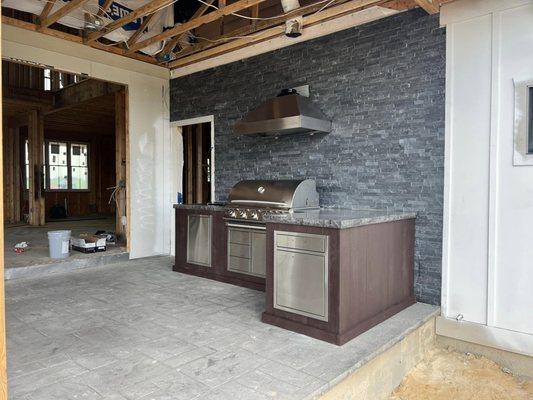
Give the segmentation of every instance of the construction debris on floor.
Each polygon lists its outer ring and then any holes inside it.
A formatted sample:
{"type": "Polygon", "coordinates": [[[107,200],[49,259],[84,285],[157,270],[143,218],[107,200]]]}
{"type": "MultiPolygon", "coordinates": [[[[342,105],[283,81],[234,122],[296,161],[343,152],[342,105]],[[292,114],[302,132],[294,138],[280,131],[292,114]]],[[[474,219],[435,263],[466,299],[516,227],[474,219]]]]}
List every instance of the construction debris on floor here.
{"type": "Polygon", "coordinates": [[[475,399],[486,400],[533,400],[533,382],[520,379],[494,362],[484,357],[459,352],[441,348],[436,348],[430,352],[427,358],[416,366],[407,376],[389,400],[471,400],[475,399]]]}

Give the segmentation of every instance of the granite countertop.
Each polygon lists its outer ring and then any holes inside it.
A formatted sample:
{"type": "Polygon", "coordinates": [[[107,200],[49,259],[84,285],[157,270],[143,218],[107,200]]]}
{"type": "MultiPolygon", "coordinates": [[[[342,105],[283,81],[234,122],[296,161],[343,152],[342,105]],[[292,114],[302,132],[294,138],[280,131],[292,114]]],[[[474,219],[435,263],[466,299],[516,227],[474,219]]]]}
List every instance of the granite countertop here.
{"type": "Polygon", "coordinates": [[[298,212],[294,212],[290,214],[268,214],[263,217],[264,221],[268,223],[277,223],[312,226],[328,228],[341,229],[351,228],[366,225],[390,222],[400,220],[416,218],[416,213],[412,212],[398,212],[382,210],[356,209],[330,209],[325,208],[318,210],[313,210],[298,212]]]}
{"type": "Polygon", "coordinates": [[[202,211],[224,211],[226,207],[222,204],[174,204],[173,208],[178,209],[186,209],[202,211]]]}

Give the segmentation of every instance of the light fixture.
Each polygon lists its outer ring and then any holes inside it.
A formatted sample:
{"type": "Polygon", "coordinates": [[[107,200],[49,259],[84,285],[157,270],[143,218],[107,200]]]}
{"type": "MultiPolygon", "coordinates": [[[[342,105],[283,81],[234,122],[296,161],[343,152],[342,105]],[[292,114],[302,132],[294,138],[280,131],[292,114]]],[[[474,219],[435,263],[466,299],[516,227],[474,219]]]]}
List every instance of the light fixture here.
{"type": "Polygon", "coordinates": [[[294,38],[298,37],[302,35],[303,25],[303,19],[300,15],[300,17],[291,18],[285,22],[285,35],[288,37],[294,38]]]}

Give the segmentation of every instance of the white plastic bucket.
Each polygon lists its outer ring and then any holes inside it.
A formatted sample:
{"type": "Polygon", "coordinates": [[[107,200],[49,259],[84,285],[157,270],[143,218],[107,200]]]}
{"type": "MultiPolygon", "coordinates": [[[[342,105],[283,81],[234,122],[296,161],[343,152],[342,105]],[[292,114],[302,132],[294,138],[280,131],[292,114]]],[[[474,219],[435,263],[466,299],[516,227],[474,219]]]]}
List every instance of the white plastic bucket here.
{"type": "Polygon", "coordinates": [[[48,231],[49,248],[50,258],[55,259],[61,259],[68,258],[70,254],[70,244],[71,230],[60,230],[56,231],[48,231]]]}

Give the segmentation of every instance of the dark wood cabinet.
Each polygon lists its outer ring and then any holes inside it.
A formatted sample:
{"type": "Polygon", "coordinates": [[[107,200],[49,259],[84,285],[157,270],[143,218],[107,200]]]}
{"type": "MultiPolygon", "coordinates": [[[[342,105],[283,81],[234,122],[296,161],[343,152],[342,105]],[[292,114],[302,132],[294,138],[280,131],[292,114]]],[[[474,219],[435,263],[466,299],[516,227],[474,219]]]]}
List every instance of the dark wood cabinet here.
{"type": "Polygon", "coordinates": [[[175,238],[175,264],[172,270],[180,272],[250,288],[265,291],[265,279],[261,277],[228,270],[228,232],[223,218],[224,214],[223,209],[217,210],[188,208],[175,208],[176,233],[175,238]],[[193,232],[199,240],[194,246],[190,236],[193,232]],[[208,225],[210,231],[208,235],[204,231],[208,225]]]}
{"type": "Polygon", "coordinates": [[[284,224],[267,223],[266,309],[261,319],[265,322],[339,345],[344,343],[414,303],[414,247],[415,219],[407,219],[397,221],[367,225],[345,229],[336,229],[284,224]]]}

